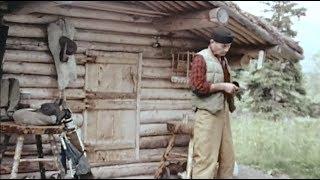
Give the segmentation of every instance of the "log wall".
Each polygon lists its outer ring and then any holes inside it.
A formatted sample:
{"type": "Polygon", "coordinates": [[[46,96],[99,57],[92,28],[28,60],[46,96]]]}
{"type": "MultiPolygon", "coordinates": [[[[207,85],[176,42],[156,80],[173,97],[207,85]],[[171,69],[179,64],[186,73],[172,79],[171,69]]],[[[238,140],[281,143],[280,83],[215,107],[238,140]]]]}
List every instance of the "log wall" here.
{"type": "MultiPolygon", "coordinates": [[[[168,35],[157,31],[152,25],[149,17],[136,16],[136,18],[125,14],[96,10],[86,10],[82,8],[71,7],[67,8],[55,7],[46,11],[42,10],[44,14],[36,13],[29,15],[4,15],[4,23],[10,26],[3,66],[4,78],[17,78],[20,83],[23,101],[38,106],[45,102],[50,102],[58,96],[57,88],[56,73],[53,59],[48,48],[46,28],[49,22],[54,22],[60,15],[68,18],[73,22],[76,28],[75,40],[78,45],[76,57],[78,79],[71,83],[66,92],[68,102],[71,108],[78,118],[77,124],[81,127],[83,120],[83,112],[86,108],[86,93],[84,89],[85,83],[85,64],[93,58],[88,51],[142,52],[143,56],[140,109],[141,107],[140,120],[140,158],[132,161],[110,162],[102,164],[92,163],[94,173],[100,174],[99,178],[147,175],[154,174],[170,137],[166,129],[166,122],[174,120],[181,120],[184,114],[188,114],[193,118],[190,101],[190,94],[186,86],[170,83],[171,63],[170,59],[172,50],[197,50],[208,45],[196,39],[194,35],[185,32],[168,35]],[[161,36],[159,40],[162,48],[153,48],[152,45],[155,41],[154,35],[161,36]]],[[[11,146],[1,166],[1,174],[9,174],[12,166],[13,145],[16,137],[12,137],[11,146]]],[[[177,137],[175,149],[184,153],[189,139],[186,135],[177,137]]],[[[31,151],[36,148],[34,138],[30,137],[24,148],[26,156],[36,156],[31,151]]],[[[22,164],[19,168],[19,173],[23,173],[37,171],[37,163],[30,163],[30,165],[22,164]]],[[[46,163],[47,170],[54,170],[53,163],[46,163]]],[[[44,137],[44,149],[48,146],[44,137]]],[[[44,150],[45,154],[50,155],[50,151],[44,150]]]]}

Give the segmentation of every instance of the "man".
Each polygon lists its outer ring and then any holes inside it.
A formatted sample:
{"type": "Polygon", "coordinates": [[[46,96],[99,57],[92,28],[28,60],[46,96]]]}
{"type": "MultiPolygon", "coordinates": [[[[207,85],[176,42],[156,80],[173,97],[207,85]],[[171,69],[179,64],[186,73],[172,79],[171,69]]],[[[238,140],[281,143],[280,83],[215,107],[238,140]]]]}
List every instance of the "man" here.
{"type": "Polygon", "coordinates": [[[229,67],[225,58],[224,57],[229,50],[234,37],[229,30],[223,27],[219,27],[215,31],[207,49],[205,49],[197,53],[193,60],[190,79],[190,83],[192,91],[192,104],[196,111],[194,129],[194,163],[192,175],[192,178],[196,179],[211,178],[232,178],[235,160],[229,118],[229,106],[234,111],[233,100],[233,96],[238,89],[238,87],[231,82],[230,79],[229,67]],[[215,175],[216,167],[219,167],[216,174],[215,175]]]}

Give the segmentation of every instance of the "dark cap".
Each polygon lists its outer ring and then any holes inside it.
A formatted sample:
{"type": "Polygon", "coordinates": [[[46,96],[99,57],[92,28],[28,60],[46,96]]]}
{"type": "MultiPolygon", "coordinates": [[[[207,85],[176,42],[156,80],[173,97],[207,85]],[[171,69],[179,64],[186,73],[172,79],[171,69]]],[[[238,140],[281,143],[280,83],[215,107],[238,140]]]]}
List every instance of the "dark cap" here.
{"type": "Polygon", "coordinates": [[[220,27],[214,29],[213,35],[212,38],[215,42],[221,43],[225,44],[232,43],[234,37],[231,31],[228,29],[224,27],[220,26],[220,27]]]}

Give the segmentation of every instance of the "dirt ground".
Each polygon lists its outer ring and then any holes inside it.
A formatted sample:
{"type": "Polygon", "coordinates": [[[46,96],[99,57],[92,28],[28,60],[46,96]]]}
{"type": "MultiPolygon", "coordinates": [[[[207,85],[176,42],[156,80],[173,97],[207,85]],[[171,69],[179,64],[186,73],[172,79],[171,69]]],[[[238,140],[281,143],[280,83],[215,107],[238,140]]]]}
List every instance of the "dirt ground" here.
{"type": "Polygon", "coordinates": [[[267,173],[260,170],[255,169],[251,167],[243,165],[239,165],[239,173],[237,177],[234,179],[289,179],[291,178],[287,175],[282,174],[280,175],[270,175],[267,173]]]}
{"type": "MultiPolygon", "coordinates": [[[[255,169],[251,167],[244,165],[239,165],[238,168],[239,166],[238,176],[233,178],[236,179],[290,179],[290,177],[286,175],[282,174],[283,175],[270,175],[267,173],[260,170],[255,169]]],[[[137,176],[121,177],[115,179],[154,179],[154,176],[152,175],[139,175],[141,176],[137,176]]],[[[20,176],[22,176],[19,178],[30,179],[35,179],[40,178],[39,175],[39,173],[36,173],[32,175],[25,175],[21,174],[20,176]]],[[[9,175],[1,175],[0,178],[1,179],[5,178],[9,178],[9,175]]],[[[168,178],[166,179],[178,179],[178,177],[177,176],[173,176],[168,178]]],[[[49,177],[53,173],[46,173],[47,177],[49,177]]]]}

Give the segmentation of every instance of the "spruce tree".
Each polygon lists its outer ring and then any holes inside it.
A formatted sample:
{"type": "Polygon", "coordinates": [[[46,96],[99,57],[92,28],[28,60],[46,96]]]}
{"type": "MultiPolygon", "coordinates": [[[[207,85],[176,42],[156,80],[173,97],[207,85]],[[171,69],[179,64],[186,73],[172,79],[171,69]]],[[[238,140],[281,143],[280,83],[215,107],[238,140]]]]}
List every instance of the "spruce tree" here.
{"type": "MultiPolygon", "coordinates": [[[[301,72],[301,65],[293,60],[274,60],[266,59],[261,69],[256,69],[254,63],[247,70],[248,73],[241,73],[243,74],[240,79],[244,80],[248,90],[243,99],[245,99],[245,103],[253,112],[261,112],[271,116],[275,120],[279,119],[284,116],[293,115],[306,115],[308,112],[308,103],[305,98],[306,92],[303,85],[303,76],[301,72]]],[[[265,10],[265,12],[273,12],[272,18],[269,18],[269,22],[277,28],[285,35],[292,37],[296,36],[297,32],[291,29],[292,23],[291,18],[296,17],[304,16],[306,9],[304,8],[293,8],[298,4],[288,1],[276,1],[272,2],[263,2],[270,8],[265,10]]]]}
{"type": "Polygon", "coordinates": [[[279,32],[281,32],[290,37],[295,37],[298,33],[292,29],[292,18],[297,17],[298,17],[299,20],[301,16],[305,16],[306,14],[306,8],[303,7],[299,8],[295,8],[296,5],[297,7],[297,3],[290,1],[266,1],[262,2],[266,5],[267,5],[268,9],[264,9],[264,12],[271,12],[273,13],[271,18],[266,18],[270,23],[281,31],[279,32]]]}

